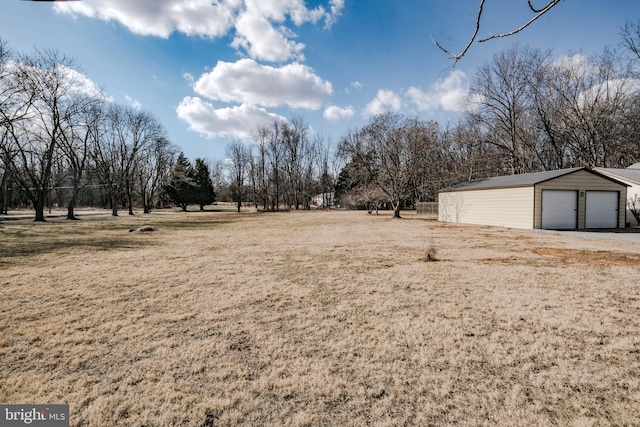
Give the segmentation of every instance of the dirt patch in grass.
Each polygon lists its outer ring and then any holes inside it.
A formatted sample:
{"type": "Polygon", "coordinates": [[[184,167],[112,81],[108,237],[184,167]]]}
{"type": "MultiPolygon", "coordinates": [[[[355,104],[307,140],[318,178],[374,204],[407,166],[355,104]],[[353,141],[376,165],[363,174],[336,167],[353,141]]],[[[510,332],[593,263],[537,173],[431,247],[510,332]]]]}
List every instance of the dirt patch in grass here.
{"type": "Polygon", "coordinates": [[[632,254],[609,251],[596,251],[580,249],[570,249],[548,248],[534,248],[533,253],[540,255],[557,257],[565,263],[576,263],[601,266],[623,266],[636,267],[640,266],[640,254],[632,254]]]}
{"type": "Polygon", "coordinates": [[[246,214],[228,212],[168,213],[40,224],[14,222],[3,224],[0,236],[0,402],[70,403],[72,427],[241,425],[290,426],[341,425],[359,426],[436,425],[636,425],[640,400],[640,284],[633,258],[640,257],[640,244],[599,241],[600,253],[590,250],[591,241],[571,237],[487,227],[448,226],[420,220],[390,220],[389,214],[328,211],[246,214]],[[128,233],[149,223],[160,230],[154,233],[128,233]],[[625,255],[621,264],[603,264],[595,261],[625,255]],[[430,252],[440,261],[424,262],[430,252]]]}

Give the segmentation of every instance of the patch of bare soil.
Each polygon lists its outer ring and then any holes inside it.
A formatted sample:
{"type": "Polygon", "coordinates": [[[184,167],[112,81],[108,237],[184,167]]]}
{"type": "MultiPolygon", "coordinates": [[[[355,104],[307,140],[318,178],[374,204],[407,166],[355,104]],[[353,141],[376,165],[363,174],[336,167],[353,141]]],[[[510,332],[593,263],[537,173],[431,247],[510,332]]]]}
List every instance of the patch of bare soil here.
{"type": "Polygon", "coordinates": [[[589,250],[567,249],[539,247],[533,250],[534,254],[548,256],[554,256],[560,258],[564,263],[573,264],[584,264],[598,266],[638,266],[640,263],[640,254],[631,254],[609,251],[595,251],[589,250]]]}

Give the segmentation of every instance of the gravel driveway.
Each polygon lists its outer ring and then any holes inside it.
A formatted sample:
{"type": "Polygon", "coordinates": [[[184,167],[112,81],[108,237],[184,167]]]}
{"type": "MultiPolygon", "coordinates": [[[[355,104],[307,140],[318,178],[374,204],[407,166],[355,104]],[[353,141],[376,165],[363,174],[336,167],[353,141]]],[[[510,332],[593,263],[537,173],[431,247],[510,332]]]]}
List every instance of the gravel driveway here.
{"type": "Polygon", "coordinates": [[[628,228],[624,229],[596,230],[583,231],[585,230],[575,230],[577,231],[569,230],[564,231],[558,230],[549,230],[535,229],[534,232],[541,233],[566,235],[576,237],[580,237],[592,239],[599,239],[623,241],[635,243],[640,243],[640,228],[628,228]]]}

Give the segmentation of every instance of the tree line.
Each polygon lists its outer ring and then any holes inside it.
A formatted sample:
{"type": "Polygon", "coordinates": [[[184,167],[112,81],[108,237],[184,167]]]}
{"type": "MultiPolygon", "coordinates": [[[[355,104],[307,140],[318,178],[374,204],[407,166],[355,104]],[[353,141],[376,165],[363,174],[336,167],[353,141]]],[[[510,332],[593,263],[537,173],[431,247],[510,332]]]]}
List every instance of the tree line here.
{"type": "Polygon", "coordinates": [[[27,202],[34,208],[36,221],[44,221],[44,210],[52,199],[66,205],[68,219],[76,219],[74,211],[82,192],[90,188],[88,200],[83,200],[83,205],[109,205],[116,216],[120,206],[125,206],[132,215],[134,199],[140,201],[146,213],[158,200],[166,183],[178,148],[167,140],[165,128],[150,112],[112,102],[79,72],[74,61],[54,50],[38,50],[32,55],[20,55],[13,53],[5,43],[0,40],[0,208],[5,214],[8,207],[27,202]]]}
{"type": "Polygon", "coordinates": [[[640,161],[640,80],[637,69],[640,58],[640,24],[626,24],[622,33],[624,50],[606,49],[600,54],[590,57],[578,54],[561,58],[552,57],[551,52],[517,44],[496,54],[477,71],[473,79],[465,113],[457,124],[444,127],[433,121],[423,121],[389,113],[375,117],[368,124],[344,137],[339,144],[339,150],[347,161],[337,181],[337,197],[345,204],[361,207],[388,203],[398,218],[401,209],[423,201],[436,201],[438,189],[463,181],[500,175],[518,174],[575,167],[600,167],[623,168],[640,161]]]}
{"type": "Polygon", "coordinates": [[[579,54],[558,58],[547,51],[517,44],[492,56],[473,76],[465,113],[457,123],[444,125],[392,113],[379,115],[343,136],[336,144],[312,132],[301,116],[254,129],[252,141],[232,141],[227,145],[225,158],[214,161],[198,159],[192,164],[167,137],[164,127],[150,112],[114,103],[101,92],[88,84],[72,60],[55,51],[37,51],[32,55],[16,55],[0,39],[0,210],[27,202],[36,210],[36,220],[44,220],[44,209],[53,200],[67,206],[68,218],[73,219],[76,205],[110,206],[114,215],[123,207],[131,214],[136,203],[148,213],[152,207],[173,204],[186,210],[188,205],[197,204],[201,208],[217,199],[234,202],[239,210],[247,203],[260,210],[310,209],[312,205],[331,206],[336,202],[347,208],[390,207],[398,217],[402,209],[423,201],[436,201],[439,189],[465,180],[580,166],[597,167],[625,167],[640,160],[640,80],[636,72],[640,56],[640,25],[627,23],[622,32],[624,50],[605,49],[601,54],[589,57],[579,54]]]}
{"type": "Polygon", "coordinates": [[[259,209],[271,211],[282,209],[310,209],[314,202],[313,197],[320,196],[320,200],[315,204],[321,207],[331,206],[333,194],[341,160],[336,154],[331,142],[317,135],[312,137],[308,126],[301,117],[295,117],[286,122],[275,121],[269,126],[258,128],[250,145],[237,140],[226,146],[226,165],[228,172],[227,197],[236,203],[239,212],[243,202],[247,202],[259,209]]]}
{"type": "Polygon", "coordinates": [[[96,88],[78,71],[74,61],[53,50],[36,51],[33,55],[16,55],[0,39],[0,212],[6,213],[8,207],[29,204],[36,212],[36,221],[44,221],[46,208],[52,204],[66,205],[68,219],[76,219],[75,206],[109,206],[114,217],[122,207],[132,214],[135,205],[142,206],[146,214],[155,206],[166,206],[172,203],[186,211],[188,205],[199,205],[201,209],[218,199],[236,202],[239,211],[244,202],[264,210],[309,209],[315,194],[324,192],[328,197],[321,204],[328,206],[337,171],[331,145],[317,136],[311,137],[309,128],[301,117],[295,117],[288,121],[274,121],[272,126],[256,129],[253,143],[234,141],[227,146],[225,159],[214,161],[198,158],[193,163],[168,139],[163,125],[148,111],[115,103],[96,88]]]}

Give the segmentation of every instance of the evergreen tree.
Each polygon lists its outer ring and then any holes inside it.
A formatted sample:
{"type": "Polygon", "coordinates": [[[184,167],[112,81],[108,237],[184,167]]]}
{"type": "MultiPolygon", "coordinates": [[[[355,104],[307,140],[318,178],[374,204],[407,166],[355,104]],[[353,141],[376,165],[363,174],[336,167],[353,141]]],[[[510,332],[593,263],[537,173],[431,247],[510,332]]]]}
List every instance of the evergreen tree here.
{"type": "Polygon", "coordinates": [[[205,205],[213,203],[216,197],[210,171],[208,166],[204,159],[200,158],[195,159],[194,174],[194,179],[196,187],[196,192],[195,194],[196,198],[195,202],[200,206],[200,210],[203,210],[205,205]]]}
{"type": "Polygon", "coordinates": [[[169,184],[164,187],[167,194],[176,205],[180,207],[185,212],[188,205],[194,203],[198,203],[197,194],[197,187],[195,177],[195,172],[189,160],[185,157],[184,153],[180,153],[172,170],[169,184]]]}

